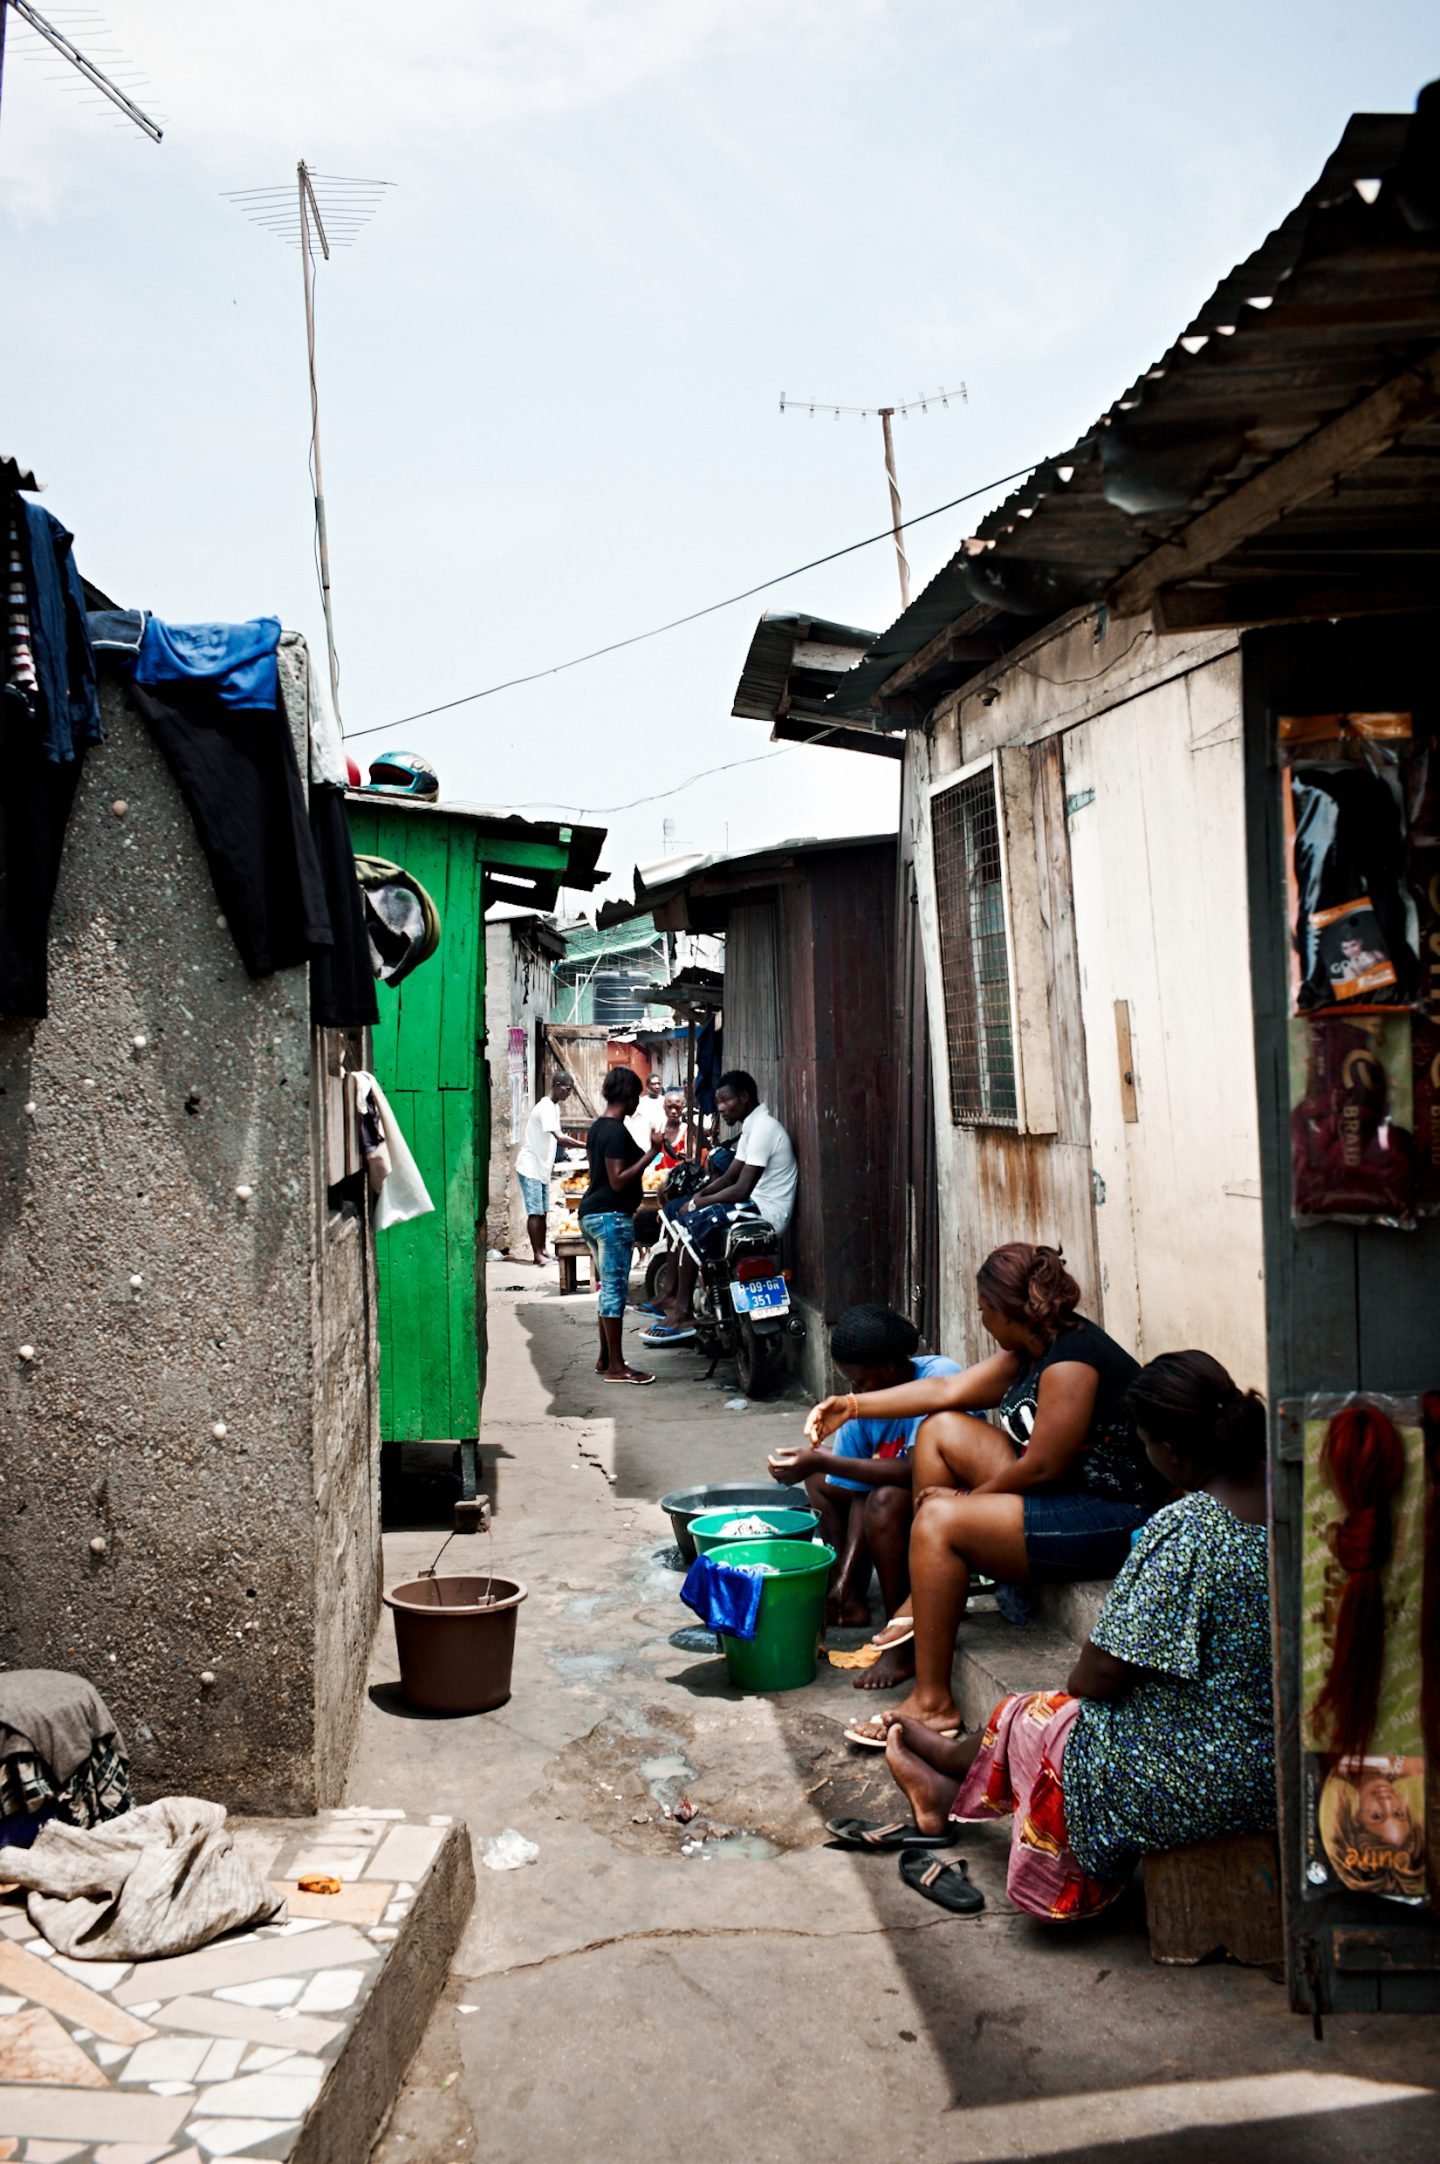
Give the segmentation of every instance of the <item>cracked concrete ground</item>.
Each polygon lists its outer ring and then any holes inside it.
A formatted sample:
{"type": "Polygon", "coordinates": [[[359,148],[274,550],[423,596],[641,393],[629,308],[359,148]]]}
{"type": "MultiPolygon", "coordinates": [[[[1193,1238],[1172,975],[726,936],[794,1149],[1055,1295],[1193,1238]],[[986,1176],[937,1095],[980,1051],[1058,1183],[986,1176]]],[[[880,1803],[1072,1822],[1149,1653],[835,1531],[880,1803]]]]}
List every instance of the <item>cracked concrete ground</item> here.
{"type": "MultiPolygon", "coordinates": [[[[383,2164],[485,2157],[492,2164],[587,2164],[684,2152],[714,2164],[833,2164],[838,2145],[959,2164],[1038,2156],[1316,2164],[1431,2158],[1440,2135],[1440,2024],[1401,2017],[1331,2019],[1319,2043],[1270,1977],[1224,1965],[1169,1970],[1150,1963],[1139,1891],[1092,1924],[1062,1933],[1015,1914],[1004,1901],[1004,1830],[974,1826],[962,1845],[989,1905],[978,1920],[950,1920],[899,1883],[894,1859],[849,1857],[824,1847],[824,1819],[844,1809],[889,1817],[894,1795],[881,1764],[846,1749],[839,1732],[856,1702],[844,1674],[824,1670],[809,1690],[749,1700],[728,1689],[723,1662],[669,1643],[690,1617],[658,1555],[671,1538],[655,1499],[684,1483],[762,1478],[767,1449],[799,1434],[801,1399],[731,1413],[728,1370],[707,1386],[693,1354],[660,1354],[655,1388],[623,1391],[595,1379],[593,1303],[559,1298],[552,1277],[492,1264],[485,1476],[497,1502],[493,1565],[526,1581],[511,1702],[488,1715],[449,1721],[410,1715],[398,1694],[390,1619],[383,1619],[349,1796],[356,1803],[464,1815],[478,1840],[512,1825],[540,1845],[539,1863],[507,1874],[479,1868],[477,1902],[449,1983],[375,2157],[383,2164]],[[684,1826],[663,1814],[684,1793],[699,1814],[684,1826]]],[[[441,1536],[427,1529],[386,1536],[387,1583],[429,1564],[441,1536]]],[[[484,1560],[484,1539],[448,1556],[447,1568],[484,1560]]]]}

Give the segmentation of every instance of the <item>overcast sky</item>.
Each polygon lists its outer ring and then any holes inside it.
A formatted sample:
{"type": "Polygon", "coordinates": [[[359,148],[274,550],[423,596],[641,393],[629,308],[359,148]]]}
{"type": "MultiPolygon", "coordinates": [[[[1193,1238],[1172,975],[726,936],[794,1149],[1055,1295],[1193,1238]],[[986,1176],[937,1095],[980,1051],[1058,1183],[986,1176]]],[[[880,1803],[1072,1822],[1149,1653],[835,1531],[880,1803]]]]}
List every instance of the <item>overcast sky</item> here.
{"type": "MultiPolygon", "coordinates": [[[[108,66],[145,71],[135,95],[165,118],[159,149],[66,79],[12,18],[0,130],[0,442],[34,465],[89,577],[116,598],[179,621],[276,613],[324,650],[313,563],[300,259],[241,218],[220,191],[285,183],[302,154],[322,173],[377,176],[398,184],[358,244],[318,271],[323,442],[345,726],[365,730],[647,628],[884,528],[887,510],[877,423],[778,414],[780,392],[856,405],[967,385],[969,400],[895,423],[906,512],[919,512],[1066,446],[1178,332],[1210,289],[1310,185],[1353,109],[1407,109],[1440,60],[1434,0],[862,0],[432,0],[107,0],[104,9],[50,8],[108,66]]],[[[621,814],[611,808],[771,749],[764,726],[730,719],[734,686],[760,609],[800,609],[879,630],[898,612],[895,560],[888,542],[632,651],[359,742],[426,753],[455,799],[609,824],[612,892],[666,846],[735,850],[794,835],[873,831],[894,821],[894,768],[872,757],[796,748],[621,814]]],[[[936,572],[992,498],[910,536],[917,587],[936,572]]]]}

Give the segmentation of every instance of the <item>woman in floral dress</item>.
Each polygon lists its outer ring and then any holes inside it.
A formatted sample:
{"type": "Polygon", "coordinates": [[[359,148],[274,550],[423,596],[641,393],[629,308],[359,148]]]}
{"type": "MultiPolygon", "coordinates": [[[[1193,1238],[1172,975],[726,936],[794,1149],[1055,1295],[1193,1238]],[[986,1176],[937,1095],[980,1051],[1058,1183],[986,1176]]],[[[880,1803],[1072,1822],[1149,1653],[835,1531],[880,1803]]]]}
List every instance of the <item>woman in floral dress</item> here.
{"type": "Polygon", "coordinates": [[[902,1855],[902,1876],[940,1904],[965,1913],[982,1905],[961,1864],[941,1865],[932,1851],[954,1837],[954,1821],[1012,1817],[1007,1890],[1017,1908],[1063,1921],[1093,1914],[1117,1898],[1141,1855],[1209,1838],[1272,1828],[1276,1820],[1266,1519],[1264,1409],[1208,1355],[1192,1351],[1162,1356],[1142,1370],[1129,1390],[1129,1410],[1152,1463],[1184,1495],[1158,1511],[1139,1534],[1063,1690],[1012,1695],[995,1708],[982,1735],[948,1741],[918,1720],[897,1720],[889,1731],[886,1760],[908,1800],[922,1846],[902,1855]]]}

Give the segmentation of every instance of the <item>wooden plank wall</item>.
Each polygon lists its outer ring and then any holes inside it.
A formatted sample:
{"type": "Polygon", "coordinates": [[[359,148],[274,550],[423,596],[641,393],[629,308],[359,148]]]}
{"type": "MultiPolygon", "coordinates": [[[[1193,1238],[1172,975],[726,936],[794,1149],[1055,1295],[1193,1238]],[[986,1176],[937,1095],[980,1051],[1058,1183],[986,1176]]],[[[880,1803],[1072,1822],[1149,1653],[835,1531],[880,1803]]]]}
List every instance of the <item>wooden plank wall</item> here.
{"type": "Polygon", "coordinates": [[[426,887],[441,915],[440,951],[394,988],[376,987],[381,1016],[373,1032],[373,1063],[435,1204],[435,1212],[378,1234],[381,1435],[383,1440],[460,1440],[478,1435],[483,1361],[483,1279],[477,1276],[481,1207],[477,1169],[488,1156],[488,1126],[481,1130],[483,1064],[476,1046],[482,1032],[484,952],[478,838],[464,819],[408,814],[401,806],[350,806],[355,848],[402,864],[426,887]]]}
{"type": "MultiPolygon", "coordinates": [[[[1261,1152],[1270,1402],[1273,1410],[1312,1391],[1416,1392],[1440,1382],[1440,1220],[1413,1232],[1338,1226],[1295,1228],[1291,1222],[1287,1035],[1288,937],[1275,720],[1281,712],[1407,709],[1435,717],[1434,663],[1440,619],[1395,618],[1337,626],[1295,627],[1246,635],[1243,646],[1248,878],[1261,1152]]],[[[1440,1925],[1420,1914],[1350,1893],[1302,1900],[1299,1641],[1303,1486],[1299,1429],[1272,1418],[1272,1559],[1279,1666],[1278,1738],[1288,1965],[1292,2003],[1300,2010],[1440,2011],[1440,1925]]]]}

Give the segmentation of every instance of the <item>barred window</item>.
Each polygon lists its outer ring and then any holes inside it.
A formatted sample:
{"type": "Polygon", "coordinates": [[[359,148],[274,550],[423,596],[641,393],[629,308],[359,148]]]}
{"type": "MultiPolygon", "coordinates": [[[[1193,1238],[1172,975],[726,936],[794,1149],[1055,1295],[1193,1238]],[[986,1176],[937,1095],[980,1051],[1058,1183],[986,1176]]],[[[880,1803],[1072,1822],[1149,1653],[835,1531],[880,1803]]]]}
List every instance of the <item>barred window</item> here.
{"type": "Polygon", "coordinates": [[[952,1120],[959,1124],[1019,1125],[995,770],[991,766],[935,794],[930,802],[952,1120]]]}

